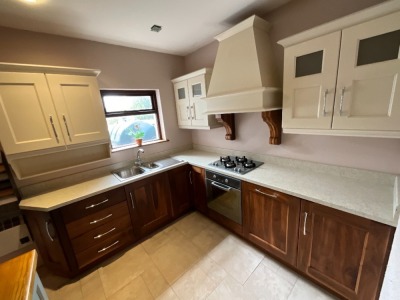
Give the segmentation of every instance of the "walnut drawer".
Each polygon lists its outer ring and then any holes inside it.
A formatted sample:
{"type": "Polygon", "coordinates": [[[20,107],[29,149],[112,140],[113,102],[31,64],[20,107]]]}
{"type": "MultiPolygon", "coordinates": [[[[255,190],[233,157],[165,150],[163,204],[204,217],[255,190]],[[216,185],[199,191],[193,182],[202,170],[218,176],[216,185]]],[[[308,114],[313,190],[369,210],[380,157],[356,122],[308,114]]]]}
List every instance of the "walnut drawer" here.
{"type": "Polygon", "coordinates": [[[110,236],[106,239],[95,245],[77,254],[76,253],[76,257],[79,268],[82,268],[96,261],[100,258],[104,256],[109,255],[116,252],[125,247],[133,243],[134,241],[134,236],[132,228],[131,229],[119,232],[115,234],[110,236]]]}
{"type": "Polygon", "coordinates": [[[60,209],[62,215],[65,223],[69,223],[74,220],[76,220],[88,215],[99,211],[103,209],[114,205],[118,203],[126,200],[126,196],[125,191],[123,187],[108,191],[98,195],[94,196],[88,198],[69,205],[64,207],[60,209]]]}
{"type": "Polygon", "coordinates": [[[127,215],[129,216],[129,212],[128,207],[126,202],[122,202],[113,206],[105,208],[102,210],[97,212],[73,221],[65,225],[69,236],[71,240],[79,236],[99,227],[104,224],[116,221],[121,218],[127,215]]]}

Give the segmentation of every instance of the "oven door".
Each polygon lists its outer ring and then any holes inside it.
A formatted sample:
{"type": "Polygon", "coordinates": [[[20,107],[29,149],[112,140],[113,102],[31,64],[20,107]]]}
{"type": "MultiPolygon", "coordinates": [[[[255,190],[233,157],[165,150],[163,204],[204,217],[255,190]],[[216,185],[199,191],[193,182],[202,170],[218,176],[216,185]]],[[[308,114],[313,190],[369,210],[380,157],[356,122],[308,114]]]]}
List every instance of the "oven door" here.
{"type": "Polygon", "coordinates": [[[206,178],[207,196],[207,203],[208,209],[212,210],[229,219],[235,222],[235,223],[242,224],[242,217],[241,196],[241,192],[240,190],[218,182],[206,178]]]}

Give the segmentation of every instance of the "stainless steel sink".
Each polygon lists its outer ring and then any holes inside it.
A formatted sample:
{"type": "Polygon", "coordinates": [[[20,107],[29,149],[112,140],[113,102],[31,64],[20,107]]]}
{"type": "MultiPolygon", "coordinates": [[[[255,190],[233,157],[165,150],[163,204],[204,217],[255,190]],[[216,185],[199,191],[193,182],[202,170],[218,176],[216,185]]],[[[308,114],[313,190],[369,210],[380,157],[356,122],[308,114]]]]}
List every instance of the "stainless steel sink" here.
{"type": "Polygon", "coordinates": [[[160,165],[153,162],[144,162],[146,163],[142,163],[142,167],[146,168],[151,169],[159,168],[160,166],[160,165]]]}
{"type": "Polygon", "coordinates": [[[112,173],[115,175],[120,179],[128,179],[130,178],[144,173],[145,171],[143,168],[135,166],[130,166],[132,167],[129,167],[115,171],[112,173]]]}

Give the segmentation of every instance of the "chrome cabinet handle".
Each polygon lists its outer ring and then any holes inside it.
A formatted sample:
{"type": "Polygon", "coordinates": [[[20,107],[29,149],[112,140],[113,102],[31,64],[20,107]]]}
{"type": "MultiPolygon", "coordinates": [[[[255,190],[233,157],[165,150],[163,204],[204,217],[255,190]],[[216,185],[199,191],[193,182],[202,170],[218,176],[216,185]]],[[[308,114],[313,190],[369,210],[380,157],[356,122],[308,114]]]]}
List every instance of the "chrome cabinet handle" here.
{"type": "Polygon", "coordinates": [[[49,228],[49,221],[45,221],[45,225],[47,234],[51,242],[54,242],[54,238],[50,235],[49,228]]]}
{"type": "Polygon", "coordinates": [[[188,120],[192,119],[191,118],[191,114],[189,106],[187,106],[187,112],[188,120]]]}
{"type": "Polygon", "coordinates": [[[98,239],[104,236],[105,235],[109,234],[110,233],[116,229],[115,227],[106,232],[105,233],[99,234],[98,235],[93,237],[93,239],[98,239]]]}
{"type": "Polygon", "coordinates": [[[327,115],[326,114],[326,102],[328,91],[328,89],[326,89],[324,93],[324,97],[323,112],[323,116],[327,115]]]}
{"type": "Polygon", "coordinates": [[[306,211],[304,215],[303,231],[303,235],[306,236],[306,227],[308,214],[306,211]]]}
{"type": "Polygon", "coordinates": [[[278,195],[276,194],[270,194],[260,191],[262,190],[256,189],[255,190],[255,191],[261,194],[274,198],[278,198],[278,195]]]}
{"type": "Polygon", "coordinates": [[[132,209],[136,209],[135,208],[133,197],[131,192],[129,192],[130,197],[132,206],[132,209]]]}
{"type": "Polygon", "coordinates": [[[89,209],[97,206],[107,202],[110,200],[106,199],[103,201],[95,204],[91,204],[91,205],[85,207],[85,209],[89,209]]]}
{"type": "Polygon", "coordinates": [[[195,106],[194,104],[190,107],[194,110],[193,111],[192,119],[196,119],[195,106]]]}
{"type": "Polygon", "coordinates": [[[227,192],[229,192],[231,189],[231,187],[221,184],[217,183],[213,181],[212,180],[211,184],[216,187],[227,192]]]}
{"type": "Polygon", "coordinates": [[[340,105],[339,112],[339,116],[342,116],[342,110],[343,106],[344,98],[345,87],[344,86],[341,90],[341,96],[340,105]]]}
{"type": "Polygon", "coordinates": [[[59,140],[58,135],[56,131],[52,116],[50,115],[49,117],[52,128],[56,139],[57,143],[59,143],[59,140]]]}
{"type": "Polygon", "coordinates": [[[192,178],[192,171],[189,171],[189,180],[191,185],[193,185],[192,178]]]}
{"type": "Polygon", "coordinates": [[[66,129],[68,136],[70,141],[72,142],[72,141],[69,130],[67,122],[65,115],[63,115],[63,119],[66,129]]]}
{"type": "Polygon", "coordinates": [[[112,244],[97,251],[99,253],[103,252],[116,245],[119,243],[119,240],[118,240],[112,244]]]}
{"type": "Polygon", "coordinates": [[[88,224],[92,224],[90,225],[95,224],[108,218],[112,216],[112,214],[110,214],[100,219],[92,221],[88,224]]]}

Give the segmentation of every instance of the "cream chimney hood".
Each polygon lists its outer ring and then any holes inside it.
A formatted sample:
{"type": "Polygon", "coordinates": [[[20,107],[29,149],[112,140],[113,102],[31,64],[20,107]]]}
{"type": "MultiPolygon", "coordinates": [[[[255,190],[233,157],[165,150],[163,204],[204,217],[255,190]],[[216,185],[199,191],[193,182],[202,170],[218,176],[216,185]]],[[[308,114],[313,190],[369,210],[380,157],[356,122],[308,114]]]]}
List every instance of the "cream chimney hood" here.
{"type": "Polygon", "coordinates": [[[205,99],[206,105],[205,114],[215,114],[238,113],[267,111],[281,109],[282,105],[282,93],[279,81],[277,76],[272,49],[268,33],[270,27],[269,23],[257,16],[253,16],[243,21],[232,28],[215,37],[219,42],[217,54],[206,98],[205,99]]]}

